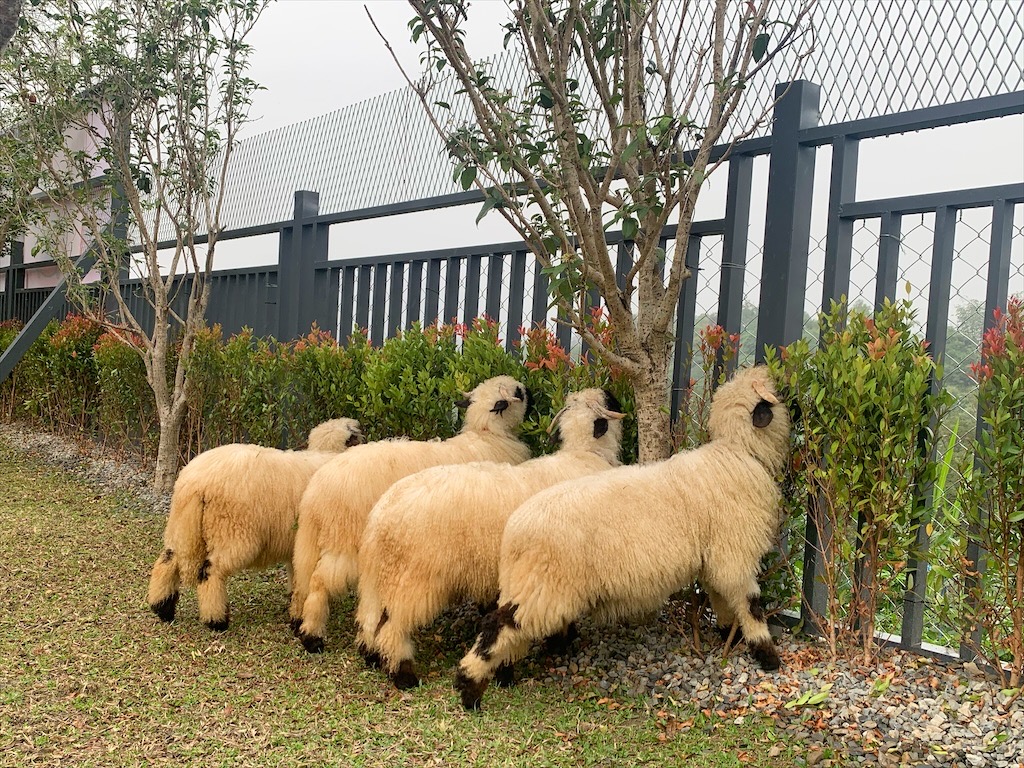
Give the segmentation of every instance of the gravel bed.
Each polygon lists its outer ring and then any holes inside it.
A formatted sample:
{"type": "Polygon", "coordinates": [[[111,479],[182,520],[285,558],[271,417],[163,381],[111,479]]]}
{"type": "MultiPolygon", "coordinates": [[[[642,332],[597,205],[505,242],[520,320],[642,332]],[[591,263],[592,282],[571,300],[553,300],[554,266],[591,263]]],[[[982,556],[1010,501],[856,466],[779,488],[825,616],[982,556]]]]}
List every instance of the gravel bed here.
{"type": "MultiPolygon", "coordinates": [[[[1024,768],[1024,699],[1002,691],[973,663],[945,662],[898,650],[883,650],[876,665],[865,667],[857,661],[829,659],[827,648],[819,642],[787,636],[776,638],[784,666],[779,672],[763,673],[741,645],[724,659],[722,642],[704,636],[698,649],[680,616],[682,608],[671,604],[649,623],[635,626],[597,627],[582,621],[579,636],[566,656],[533,656],[521,673],[563,687],[568,700],[591,698],[615,707],[615,697],[641,698],[656,715],[673,721],[677,729],[688,729],[694,723],[684,718],[694,702],[707,715],[741,724],[747,716],[764,713],[775,719],[780,742],[806,745],[801,764],[829,766],[834,753],[868,766],[948,766],[952,768],[1024,768]],[[796,704],[803,694],[819,694],[820,703],[796,704]]],[[[160,514],[166,514],[170,498],[153,493],[149,487],[150,473],[130,460],[119,461],[87,441],[75,441],[33,431],[16,424],[0,423],[0,438],[110,492],[128,492],[160,514]]]]}

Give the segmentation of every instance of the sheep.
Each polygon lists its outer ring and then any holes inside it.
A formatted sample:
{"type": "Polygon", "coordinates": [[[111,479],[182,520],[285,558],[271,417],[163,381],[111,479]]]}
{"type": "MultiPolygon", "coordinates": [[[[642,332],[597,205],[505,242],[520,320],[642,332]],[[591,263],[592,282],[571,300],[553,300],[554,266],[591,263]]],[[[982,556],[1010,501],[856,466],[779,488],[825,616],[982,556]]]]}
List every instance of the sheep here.
{"type": "Polygon", "coordinates": [[[358,579],[358,549],[371,508],[394,482],[428,467],[485,460],[518,465],[530,457],[529,448],[516,434],[528,410],[526,387],[508,375],[485,380],[456,405],[466,408],[465,422],[458,436],[442,441],[387,440],[364,444],[326,463],[311,480],[301,499],[293,560],[294,579],[290,613],[292,627],[307,652],[318,653],[323,650],[330,595],[340,593],[358,579]]]}
{"type": "Polygon", "coordinates": [[[607,622],[652,614],[675,592],[698,579],[709,595],[720,625],[739,624],[751,652],[764,670],[778,669],[780,662],[760,606],[757,577],[762,556],[770,550],[778,524],[781,495],[775,478],[787,463],[790,416],[777,396],[767,368],[760,366],[740,371],[714,394],[709,420],[710,443],[657,463],[612,469],[592,477],[564,482],[526,500],[510,517],[500,546],[498,607],[484,618],[476,642],[458,665],[454,684],[466,709],[476,709],[495,670],[524,656],[532,641],[555,634],[586,613],[607,622]]]}
{"type": "Polygon", "coordinates": [[[414,648],[409,635],[429,622],[458,598],[469,598],[481,604],[493,603],[498,591],[498,556],[504,525],[512,511],[530,496],[563,480],[580,477],[618,466],[623,417],[619,403],[611,394],[596,388],[570,394],[564,407],[551,423],[559,429],[562,445],[558,452],[513,466],[484,462],[430,468],[395,483],[372,509],[360,547],[359,601],[357,645],[370,665],[382,664],[399,690],[420,684],[413,665],[414,648]]]}
{"type": "Polygon", "coordinates": [[[164,534],[164,550],[153,566],[147,600],[154,613],[165,623],[174,619],[181,583],[197,587],[200,620],[217,632],[228,629],[230,615],[225,581],[238,570],[264,568],[282,562],[290,566],[298,504],[305,487],[316,470],[339,453],[364,441],[358,420],[343,418],[322,423],[310,432],[307,451],[287,451],[246,444],[223,445],[199,454],[181,470],[173,491],[170,511],[164,534]]]}

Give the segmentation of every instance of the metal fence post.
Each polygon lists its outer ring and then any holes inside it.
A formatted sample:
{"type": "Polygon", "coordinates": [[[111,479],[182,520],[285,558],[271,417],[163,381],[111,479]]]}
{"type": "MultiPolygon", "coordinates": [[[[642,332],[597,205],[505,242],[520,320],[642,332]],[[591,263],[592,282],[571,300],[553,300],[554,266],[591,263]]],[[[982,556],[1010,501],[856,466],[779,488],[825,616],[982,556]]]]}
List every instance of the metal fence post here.
{"type": "Polygon", "coordinates": [[[8,320],[15,318],[16,298],[16,292],[24,289],[25,277],[24,269],[19,268],[24,265],[24,241],[14,240],[11,244],[10,252],[11,256],[10,269],[6,272],[3,311],[2,319],[8,320]]]}
{"type": "Polygon", "coordinates": [[[319,212],[319,194],[312,191],[295,191],[294,217],[291,224],[281,231],[278,274],[278,302],[279,308],[277,338],[286,341],[294,339],[307,332],[315,318],[314,284],[317,239],[313,220],[319,212]]]}
{"type": "Polygon", "coordinates": [[[804,303],[809,245],[811,208],[816,147],[800,145],[800,132],[818,125],[820,86],[800,80],[777,85],[767,192],[765,235],[755,359],[763,362],[765,345],[785,345],[799,338],[803,334],[804,303]]]}

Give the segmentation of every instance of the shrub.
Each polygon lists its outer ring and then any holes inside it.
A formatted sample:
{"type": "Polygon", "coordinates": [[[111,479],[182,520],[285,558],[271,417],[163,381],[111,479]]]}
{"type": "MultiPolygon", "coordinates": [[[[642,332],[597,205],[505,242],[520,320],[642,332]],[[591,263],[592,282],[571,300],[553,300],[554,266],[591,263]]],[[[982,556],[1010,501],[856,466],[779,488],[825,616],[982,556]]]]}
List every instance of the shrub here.
{"type": "Polygon", "coordinates": [[[314,324],[310,333],[283,349],[286,373],[291,389],[286,416],[289,446],[304,445],[310,430],[318,424],[330,419],[342,417],[362,419],[361,404],[366,399],[366,385],[363,378],[366,364],[373,351],[364,332],[357,331],[350,338],[347,347],[343,347],[327,332],[321,330],[314,324]]]}
{"type": "Polygon", "coordinates": [[[786,499],[789,514],[802,517],[807,513],[823,534],[819,555],[819,573],[828,600],[828,615],[817,619],[835,655],[840,644],[856,637],[866,663],[874,656],[876,618],[881,604],[898,604],[906,585],[902,575],[909,558],[922,555],[914,551],[921,492],[935,476],[937,463],[931,460],[935,426],[950,401],[947,395],[933,392],[933,382],[942,373],[914,331],[914,314],[909,302],[887,303],[872,317],[839,304],[821,318],[822,337],[814,351],[802,339],[767,358],[793,413],[799,415],[795,432],[795,486],[786,499]]]}
{"type": "Polygon", "coordinates": [[[103,439],[123,449],[136,449],[144,456],[155,451],[158,438],[154,396],[146,377],[145,365],[138,351],[142,344],[142,340],[131,337],[125,340],[109,332],[101,335],[93,347],[98,387],[98,396],[94,415],[96,428],[103,439]]]}
{"type": "Polygon", "coordinates": [[[1003,687],[1018,688],[1024,683],[1024,300],[1011,297],[1005,313],[996,309],[994,326],[984,334],[980,361],[970,368],[979,383],[979,410],[983,425],[979,440],[975,441],[976,464],[962,488],[963,502],[959,505],[968,525],[982,553],[982,563],[963,558],[952,564],[964,584],[964,603],[970,624],[981,629],[980,637],[969,631],[964,642],[999,671],[1003,687]]]}
{"type": "Polygon", "coordinates": [[[361,421],[368,440],[376,440],[388,437],[405,436],[413,439],[448,438],[456,433],[456,422],[453,402],[459,397],[450,375],[456,351],[456,335],[453,326],[432,326],[424,329],[415,323],[412,328],[386,341],[378,351],[366,360],[364,372],[366,391],[361,404],[361,421]]]}

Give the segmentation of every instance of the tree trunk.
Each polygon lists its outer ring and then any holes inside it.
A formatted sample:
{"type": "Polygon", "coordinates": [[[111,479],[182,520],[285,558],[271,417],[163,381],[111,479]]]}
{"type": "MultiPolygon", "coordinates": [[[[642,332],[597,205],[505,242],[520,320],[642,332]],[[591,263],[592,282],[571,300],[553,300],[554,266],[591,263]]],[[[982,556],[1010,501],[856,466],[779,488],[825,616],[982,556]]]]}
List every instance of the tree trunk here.
{"type": "Polygon", "coordinates": [[[179,456],[180,433],[184,412],[182,408],[160,408],[159,419],[159,440],[153,485],[155,490],[161,493],[171,493],[177,475],[179,456]]]}
{"type": "Polygon", "coordinates": [[[640,464],[663,460],[672,454],[670,426],[668,372],[672,346],[664,344],[661,349],[644,347],[645,365],[639,375],[632,380],[634,391],[639,444],[638,460],[640,464]]]}

